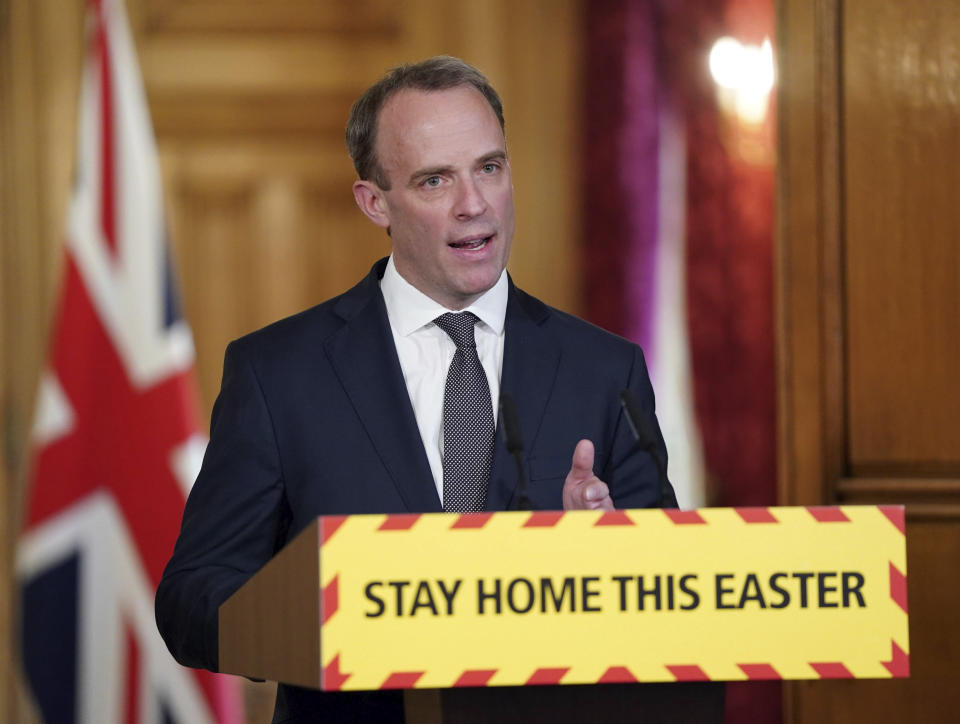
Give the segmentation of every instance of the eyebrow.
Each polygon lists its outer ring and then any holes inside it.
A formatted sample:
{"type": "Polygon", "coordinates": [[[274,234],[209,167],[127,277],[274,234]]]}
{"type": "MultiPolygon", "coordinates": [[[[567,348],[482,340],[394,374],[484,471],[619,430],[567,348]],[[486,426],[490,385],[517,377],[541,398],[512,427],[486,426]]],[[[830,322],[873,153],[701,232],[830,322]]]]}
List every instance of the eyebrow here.
{"type": "MultiPolygon", "coordinates": [[[[415,171],[410,177],[410,184],[415,185],[419,180],[429,176],[445,174],[453,170],[453,166],[445,165],[443,166],[428,167],[415,171]]],[[[482,165],[495,160],[505,161],[507,157],[506,150],[495,150],[483,155],[477,159],[476,164],[482,165]]]]}

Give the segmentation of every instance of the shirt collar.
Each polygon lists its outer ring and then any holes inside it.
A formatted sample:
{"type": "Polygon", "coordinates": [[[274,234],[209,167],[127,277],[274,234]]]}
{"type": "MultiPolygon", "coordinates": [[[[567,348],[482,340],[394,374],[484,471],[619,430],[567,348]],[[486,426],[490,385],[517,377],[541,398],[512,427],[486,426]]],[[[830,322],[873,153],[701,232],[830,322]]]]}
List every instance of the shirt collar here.
{"type": "MultiPolygon", "coordinates": [[[[406,336],[430,323],[441,314],[454,311],[447,309],[420,291],[404,279],[396,269],[391,255],[386,266],[380,285],[391,324],[400,336],[406,336]]],[[[503,331],[508,297],[508,279],[505,269],[496,283],[473,303],[461,311],[468,311],[474,314],[488,327],[498,335],[503,331]]]]}

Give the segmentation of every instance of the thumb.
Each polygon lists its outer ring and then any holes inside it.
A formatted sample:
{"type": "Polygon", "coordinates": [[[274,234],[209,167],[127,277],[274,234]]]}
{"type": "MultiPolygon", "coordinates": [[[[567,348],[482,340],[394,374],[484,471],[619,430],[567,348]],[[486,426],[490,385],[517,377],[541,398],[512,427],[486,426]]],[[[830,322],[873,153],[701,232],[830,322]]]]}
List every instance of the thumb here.
{"type": "Polygon", "coordinates": [[[574,450],[570,475],[576,482],[586,480],[594,475],[593,471],[594,457],[595,452],[593,443],[589,440],[584,439],[579,441],[574,450]]]}

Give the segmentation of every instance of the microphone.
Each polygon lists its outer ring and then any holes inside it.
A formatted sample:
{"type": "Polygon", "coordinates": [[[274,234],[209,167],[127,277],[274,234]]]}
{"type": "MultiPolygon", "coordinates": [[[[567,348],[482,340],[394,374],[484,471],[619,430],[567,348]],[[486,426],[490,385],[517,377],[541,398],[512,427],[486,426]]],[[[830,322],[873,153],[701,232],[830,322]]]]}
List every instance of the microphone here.
{"type": "Polygon", "coordinates": [[[529,498],[527,492],[526,476],[523,464],[523,442],[515,405],[509,394],[501,393],[499,403],[499,416],[505,445],[507,450],[512,456],[516,466],[518,478],[518,493],[516,497],[515,509],[527,511],[533,510],[532,502],[529,498]]]}
{"type": "Polygon", "coordinates": [[[663,507],[663,502],[667,495],[669,484],[667,478],[665,465],[656,444],[656,437],[641,409],[629,389],[623,389],[619,396],[625,415],[636,441],[635,447],[642,447],[653,459],[658,472],[659,492],[657,507],[663,507]]]}

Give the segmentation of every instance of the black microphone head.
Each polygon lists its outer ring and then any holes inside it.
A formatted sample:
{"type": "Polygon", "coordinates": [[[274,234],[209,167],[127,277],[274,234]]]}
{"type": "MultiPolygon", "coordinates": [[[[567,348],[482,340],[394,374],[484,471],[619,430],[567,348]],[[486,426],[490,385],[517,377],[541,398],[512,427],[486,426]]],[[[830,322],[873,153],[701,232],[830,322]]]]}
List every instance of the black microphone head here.
{"type": "Polygon", "coordinates": [[[499,403],[500,419],[504,437],[504,441],[507,449],[511,454],[523,451],[523,441],[515,405],[510,395],[506,393],[501,393],[499,403]]]}

